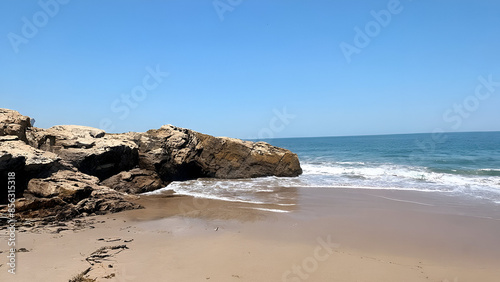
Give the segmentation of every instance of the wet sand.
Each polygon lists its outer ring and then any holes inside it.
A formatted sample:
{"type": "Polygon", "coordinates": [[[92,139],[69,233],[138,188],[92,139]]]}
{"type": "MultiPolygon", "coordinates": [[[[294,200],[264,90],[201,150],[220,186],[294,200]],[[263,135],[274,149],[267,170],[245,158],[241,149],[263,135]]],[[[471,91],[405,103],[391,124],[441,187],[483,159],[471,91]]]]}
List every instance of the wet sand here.
{"type": "Polygon", "coordinates": [[[6,257],[7,245],[5,241],[1,241],[0,281],[64,281],[92,267],[86,275],[99,281],[382,281],[500,281],[500,206],[484,201],[435,193],[352,189],[289,188],[294,196],[290,206],[260,205],[201,199],[183,196],[143,196],[139,201],[147,208],[110,215],[89,217],[86,227],[75,231],[71,229],[58,231],[56,227],[18,232],[17,237],[17,248],[26,248],[28,252],[17,253],[17,272],[15,276],[7,273],[6,257]],[[99,252],[94,252],[104,246],[123,246],[127,247],[99,252]]]}

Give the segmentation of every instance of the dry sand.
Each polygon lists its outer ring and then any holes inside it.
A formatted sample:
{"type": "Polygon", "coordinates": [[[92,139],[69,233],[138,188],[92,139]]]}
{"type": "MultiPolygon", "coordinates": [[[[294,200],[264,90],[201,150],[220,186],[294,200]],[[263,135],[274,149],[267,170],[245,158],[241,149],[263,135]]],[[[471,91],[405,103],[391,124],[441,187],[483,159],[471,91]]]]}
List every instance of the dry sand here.
{"type": "Polygon", "coordinates": [[[17,247],[29,250],[17,254],[16,275],[7,273],[6,257],[7,243],[1,239],[0,281],[65,281],[87,269],[94,263],[87,275],[100,281],[385,281],[445,281],[454,282],[477,281],[500,281],[500,206],[486,202],[433,193],[352,189],[291,189],[295,196],[295,206],[267,206],[199,199],[188,197],[143,197],[140,201],[147,209],[86,218],[83,229],[74,230],[75,222],[69,223],[67,227],[24,228],[25,232],[17,232],[17,247]],[[271,212],[254,208],[280,209],[290,211],[286,213],[271,212]],[[104,246],[115,246],[116,248],[94,252],[104,246]]]}

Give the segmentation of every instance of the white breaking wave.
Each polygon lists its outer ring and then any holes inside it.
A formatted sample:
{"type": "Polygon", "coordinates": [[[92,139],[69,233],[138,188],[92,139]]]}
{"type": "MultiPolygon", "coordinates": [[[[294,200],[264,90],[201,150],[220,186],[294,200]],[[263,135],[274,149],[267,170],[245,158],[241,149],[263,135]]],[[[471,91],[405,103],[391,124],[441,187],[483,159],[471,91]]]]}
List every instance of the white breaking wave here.
{"type": "Polygon", "coordinates": [[[173,189],[169,186],[168,186],[166,187],[152,191],[143,193],[140,195],[160,195],[168,191],[168,192],[173,191],[175,190],[173,189]]]}
{"type": "Polygon", "coordinates": [[[465,175],[434,172],[422,167],[418,167],[390,164],[369,164],[362,162],[339,162],[337,163],[302,163],[303,173],[300,177],[268,177],[249,179],[231,179],[227,180],[215,179],[200,179],[180,182],[176,181],[162,189],[146,193],[144,195],[155,195],[173,191],[177,194],[227,201],[257,204],[271,204],[285,206],[294,206],[297,195],[292,190],[297,187],[312,188],[327,188],[368,189],[379,190],[383,189],[428,192],[457,193],[490,200],[500,204],[500,177],[496,176],[465,175]]]}
{"type": "Polygon", "coordinates": [[[163,193],[173,191],[177,194],[203,198],[226,201],[247,203],[263,205],[264,204],[272,204],[282,206],[294,206],[294,203],[289,203],[291,197],[284,197],[280,198],[273,187],[277,188],[276,177],[264,177],[264,178],[228,180],[212,179],[203,179],[184,181],[175,181],[166,187],[155,191],[145,193],[142,195],[159,195],[163,193]]]}
{"type": "Polygon", "coordinates": [[[260,208],[249,208],[252,209],[264,211],[266,211],[278,213],[287,213],[291,211],[283,210],[276,209],[260,208]]]}
{"type": "Polygon", "coordinates": [[[369,164],[343,165],[340,163],[328,163],[316,164],[306,163],[302,165],[304,173],[301,177],[308,186],[319,186],[323,187],[332,186],[337,186],[368,189],[414,190],[419,191],[449,192],[465,194],[476,197],[496,201],[500,199],[500,177],[496,176],[472,175],[465,175],[435,172],[423,167],[410,166],[390,164],[369,164]]]}
{"type": "Polygon", "coordinates": [[[392,183],[398,187],[402,186],[407,187],[413,186],[414,187],[428,186],[433,184],[437,185],[446,186],[449,188],[458,188],[462,187],[469,188],[485,188],[500,192],[500,178],[493,176],[467,176],[456,174],[450,174],[434,172],[424,168],[389,164],[357,166],[341,166],[333,164],[316,165],[306,164],[302,164],[304,176],[328,176],[326,177],[317,177],[317,180],[335,180],[342,183],[346,180],[359,178],[359,181],[354,180],[350,180],[349,183],[363,182],[365,186],[377,186],[384,187],[388,186],[392,183]]]}

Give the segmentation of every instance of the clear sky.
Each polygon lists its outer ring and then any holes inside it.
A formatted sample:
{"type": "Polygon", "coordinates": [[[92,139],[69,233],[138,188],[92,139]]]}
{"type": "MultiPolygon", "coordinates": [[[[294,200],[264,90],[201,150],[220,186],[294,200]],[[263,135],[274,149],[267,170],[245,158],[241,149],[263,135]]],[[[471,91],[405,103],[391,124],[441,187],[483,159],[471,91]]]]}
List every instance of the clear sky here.
{"type": "Polygon", "coordinates": [[[160,1],[44,0],[40,1],[6,0],[0,3],[0,107],[14,109],[37,120],[36,126],[46,128],[59,124],[74,124],[100,127],[112,132],[145,131],[168,123],[219,136],[244,138],[381,134],[444,131],[487,131],[500,129],[500,1],[410,0],[353,1],[267,0],[194,0],[160,1]]]}

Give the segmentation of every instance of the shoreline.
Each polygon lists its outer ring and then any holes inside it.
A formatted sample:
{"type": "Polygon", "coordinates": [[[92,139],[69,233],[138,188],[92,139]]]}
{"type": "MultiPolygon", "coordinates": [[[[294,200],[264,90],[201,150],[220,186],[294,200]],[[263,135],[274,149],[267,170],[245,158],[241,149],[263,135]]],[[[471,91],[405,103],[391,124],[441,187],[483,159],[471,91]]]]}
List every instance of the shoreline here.
{"type": "MultiPolygon", "coordinates": [[[[86,222],[84,229],[57,231],[57,226],[38,231],[22,227],[17,235],[19,248],[25,248],[28,252],[18,253],[18,269],[15,277],[7,272],[7,265],[0,261],[0,280],[25,281],[31,279],[58,281],[66,281],[91,266],[87,259],[100,247],[125,245],[126,248],[106,251],[110,257],[93,266],[87,275],[101,281],[133,281],[140,279],[171,281],[414,281],[495,281],[500,275],[498,264],[500,260],[500,207],[483,201],[437,194],[411,191],[346,189],[294,188],[296,193],[295,206],[258,205],[196,198],[188,196],[167,195],[161,196],[142,196],[138,201],[145,209],[125,211],[120,213],[83,218],[86,222]],[[287,209],[289,213],[277,213],[254,208],[287,209]]],[[[6,252],[6,243],[2,240],[0,251],[6,252]]]]}

